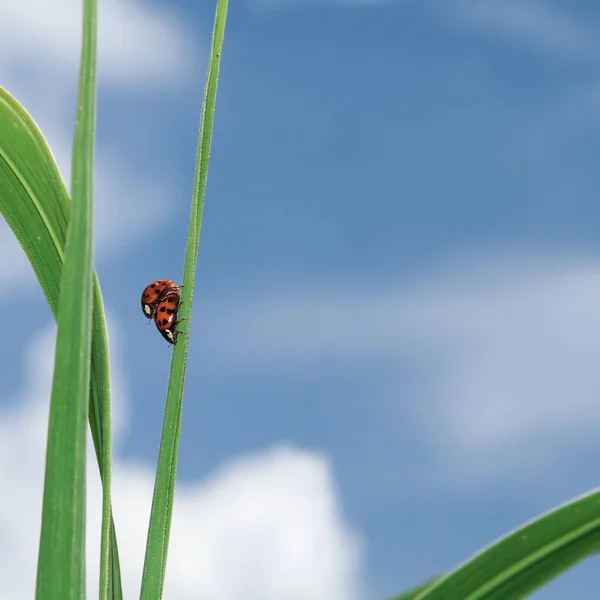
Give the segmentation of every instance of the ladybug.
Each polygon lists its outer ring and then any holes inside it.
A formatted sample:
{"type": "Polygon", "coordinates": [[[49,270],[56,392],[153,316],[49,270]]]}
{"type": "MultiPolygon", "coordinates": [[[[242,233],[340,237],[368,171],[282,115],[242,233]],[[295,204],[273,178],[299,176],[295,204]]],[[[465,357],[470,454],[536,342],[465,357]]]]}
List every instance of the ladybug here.
{"type": "Polygon", "coordinates": [[[176,286],[172,280],[157,280],[146,287],[142,294],[141,300],[141,304],[144,315],[149,319],[155,318],[157,306],[165,296],[172,293],[179,295],[179,288],[184,286],[176,286]]]}
{"type": "Polygon", "coordinates": [[[155,308],[155,323],[157,328],[161,334],[169,343],[176,344],[178,334],[183,333],[176,330],[176,325],[185,319],[177,320],[177,314],[180,303],[180,295],[179,290],[175,288],[164,295],[155,308]]]}

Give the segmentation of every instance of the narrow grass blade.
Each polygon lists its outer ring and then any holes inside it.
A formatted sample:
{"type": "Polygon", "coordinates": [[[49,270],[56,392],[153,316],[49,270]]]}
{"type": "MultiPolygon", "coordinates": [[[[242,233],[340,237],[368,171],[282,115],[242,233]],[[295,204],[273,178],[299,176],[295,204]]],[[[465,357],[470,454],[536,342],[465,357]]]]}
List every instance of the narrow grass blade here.
{"type": "Polygon", "coordinates": [[[144,600],[154,600],[162,597],[166,567],[173,503],[182,411],[183,390],[190,326],[190,321],[205,192],[213,127],[219,71],[228,6],[227,0],[217,0],[217,3],[203,105],[201,115],[194,188],[186,248],[183,280],[182,305],[179,316],[185,323],[186,335],[180,336],[173,353],[153,499],[149,527],[140,598],[144,600]]]}
{"type": "Polygon", "coordinates": [[[61,279],[55,361],[50,408],[42,518],[36,589],[36,599],[45,600],[50,598],[79,600],[86,596],[85,559],[86,501],[86,429],[91,371],[92,306],[93,265],[92,261],[93,159],[96,86],[95,79],[96,57],[96,0],[84,0],[84,22],[77,112],[72,165],[72,203],[61,279]]]}
{"type": "Polygon", "coordinates": [[[560,507],[523,526],[483,551],[471,560],[418,595],[414,600],[505,600],[522,599],[580,561],[600,550],[600,491],[594,491],[560,507]]]}
{"type": "MultiPolygon", "coordinates": [[[[55,162],[39,130],[29,115],[7,91],[0,87],[0,210],[22,246],[32,266],[54,316],[58,314],[59,291],[70,206],[70,200],[55,162]]],[[[101,588],[110,590],[105,597],[114,600],[122,600],[117,544],[110,512],[110,456],[111,452],[109,364],[105,320],[99,283],[94,278],[94,326],[92,344],[92,371],[89,418],[91,432],[103,485],[103,518],[100,578],[109,579],[101,588]]]]}
{"type": "Polygon", "coordinates": [[[93,286],[93,319],[92,332],[90,398],[88,418],[92,432],[97,432],[93,439],[102,482],[102,504],[99,595],[99,600],[122,600],[122,590],[117,542],[112,514],[111,497],[111,417],[108,342],[106,331],[105,315],[101,293],[97,277],[94,273],[93,286]]]}

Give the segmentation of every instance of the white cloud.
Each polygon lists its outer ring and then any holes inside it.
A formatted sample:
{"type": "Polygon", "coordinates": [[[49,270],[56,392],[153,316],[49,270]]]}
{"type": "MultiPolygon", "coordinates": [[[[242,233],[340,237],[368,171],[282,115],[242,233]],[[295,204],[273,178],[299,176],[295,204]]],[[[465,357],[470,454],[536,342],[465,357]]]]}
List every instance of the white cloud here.
{"type": "Polygon", "coordinates": [[[554,7],[547,2],[512,0],[494,0],[483,2],[476,0],[460,0],[447,6],[437,3],[435,8],[440,7],[444,15],[453,21],[474,31],[486,32],[500,36],[502,40],[516,41],[536,50],[567,58],[583,60],[596,60],[598,56],[594,32],[587,23],[570,12],[554,7]]]}
{"type": "Polygon", "coordinates": [[[356,539],[346,531],[337,506],[329,465],[322,456],[288,447],[281,447],[236,461],[218,472],[205,484],[183,489],[177,500],[176,513],[173,523],[173,564],[168,576],[167,595],[173,598],[241,599],[246,598],[278,599],[347,600],[359,597],[356,577],[359,557],[356,539]]]}
{"type": "MultiPolygon", "coordinates": [[[[195,484],[181,483],[177,486],[165,595],[174,600],[190,600],[194,598],[233,600],[249,598],[303,600],[352,600],[358,597],[358,573],[360,554],[356,536],[348,530],[340,514],[328,461],[318,454],[288,447],[280,447],[243,457],[217,469],[207,481],[195,484]]],[[[27,353],[25,378],[26,386],[0,414],[0,477],[5,484],[0,501],[0,576],[4,595],[15,600],[30,598],[34,590],[40,518],[48,402],[51,381],[55,331],[52,327],[37,339],[27,353]]],[[[116,458],[113,471],[114,506],[122,565],[125,597],[135,597],[138,593],[154,478],[151,468],[116,458]]],[[[90,441],[89,450],[90,483],[89,487],[88,574],[92,598],[97,588],[99,511],[100,486],[90,441]]]]}
{"type": "MultiPolygon", "coordinates": [[[[475,265],[450,268],[404,285],[375,287],[372,283],[310,291],[309,286],[250,300],[246,305],[203,307],[202,337],[213,340],[205,358],[212,368],[248,370],[265,369],[308,370],[353,364],[356,358],[380,364],[389,381],[389,370],[404,372],[398,365],[417,365],[420,378],[407,399],[405,391],[399,392],[398,427],[408,415],[420,425],[419,437],[436,450],[439,459],[473,472],[488,472],[492,476],[504,469],[514,472],[529,465],[523,461],[554,460],[566,446],[595,439],[600,419],[600,369],[600,260],[571,258],[533,259],[515,258],[504,260],[490,258],[475,265]]],[[[403,390],[402,381],[397,379],[398,390],[403,390]]],[[[389,425],[391,417],[381,414],[389,425]]]]}
{"type": "MultiPolygon", "coordinates": [[[[181,19],[177,19],[172,11],[140,0],[105,0],[99,3],[98,26],[98,56],[100,72],[106,83],[125,85],[147,83],[173,82],[187,74],[194,61],[194,53],[189,32],[181,19]]],[[[32,0],[26,3],[15,0],[5,0],[0,11],[0,72],[7,70],[15,75],[23,68],[28,72],[50,70],[54,78],[64,71],[76,76],[79,62],[82,21],[82,3],[78,0],[56,0],[51,3],[40,0],[32,0]]]]}

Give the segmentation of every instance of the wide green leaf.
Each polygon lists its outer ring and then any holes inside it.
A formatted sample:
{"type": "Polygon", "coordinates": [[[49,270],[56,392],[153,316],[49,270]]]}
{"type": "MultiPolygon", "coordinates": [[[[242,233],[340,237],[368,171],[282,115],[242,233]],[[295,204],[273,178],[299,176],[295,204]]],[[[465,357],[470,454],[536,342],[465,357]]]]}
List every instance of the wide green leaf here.
{"type": "MultiPolygon", "coordinates": [[[[7,91],[0,87],[0,194],[0,210],[22,246],[32,266],[54,316],[58,313],[60,284],[70,207],[70,200],[54,160],[41,133],[29,115],[7,91]]],[[[103,514],[101,570],[101,589],[107,590],[101,598],[122,599],[119,560],[115,533],[110,508],[110,387],[105,320],[99,282],[94,278],[92,358],[89,415],[90,427],[103,485],[103,514]]]]}
{"type": "Polygon", "coordinates": [[[55,598],[78,600],[86,597],[86,570],[85,551],[86,529],[86,432],[91,374],[92,296],[93,265],[92,256],[93,230],[93,166],[96,92],[95,74],[96,64],[96,0],[84,0],[84,23],[76,123],[72,164],[72,195],[71,212],[67,232],[61,281],[54,372],[50,405],[42,518],[36,589],[36,599],[41,600],[55,598]]]}
{"type": "Polygon", "coordinates": [[[182,306],[179,315],[185,325],[186,335],[181,335],[173,353],[166,403],[148,535],[141,590],[141,600],[159,600],[162,596],[166,567],[173,503],[182,412],[183,391],[190,325],[191,312],[197,261],[214,117],[220,63],[228,6],[228,0],[217,0],[203,105],[201,114],[194,187],[186,248],[183,279],[182,306]]]}
{"type": "Polygon", "coordinates": [[[570,502],[546,514],[523,526],[483,551],[461,567],[425,589],[415,600],[509,600],[523,598],[585,558],[600,550],[600,491],[595,491],[570,502]]]}

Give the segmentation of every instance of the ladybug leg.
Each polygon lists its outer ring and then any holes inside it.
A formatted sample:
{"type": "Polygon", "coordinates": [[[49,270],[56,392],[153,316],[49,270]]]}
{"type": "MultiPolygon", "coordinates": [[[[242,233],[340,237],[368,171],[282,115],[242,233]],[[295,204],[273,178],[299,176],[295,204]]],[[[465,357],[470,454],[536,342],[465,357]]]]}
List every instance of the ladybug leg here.
{"type": "Polygon", "coordinates": [[[181,331],[178,331],[176,328],[178,324],[188,319],[186,318],[182,318],[184,319],[177,320],[173,325],[173,330],[172,328],[175,338],[175,339],[173,343],[176,343],[178,335],[185,335],[185,332],[181,331]]]}
{"type": "Polygon", "coordinates": [[[181,335],[185,335],[185,332],[175,330],[174,333],[174,339],[173,344],[174,346],[177,342],[178,336],[181,335]]]}

